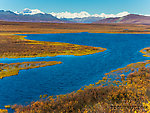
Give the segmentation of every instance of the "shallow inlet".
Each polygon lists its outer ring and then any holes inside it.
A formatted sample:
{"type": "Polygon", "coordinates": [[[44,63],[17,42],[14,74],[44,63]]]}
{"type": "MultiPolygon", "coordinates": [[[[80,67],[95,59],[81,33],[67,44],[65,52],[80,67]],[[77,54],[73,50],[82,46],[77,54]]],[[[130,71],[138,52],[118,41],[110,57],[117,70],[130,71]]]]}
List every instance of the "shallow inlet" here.
{"type": "Polygon", "coordinates": [[[64,34],[41,34],[27,35],[26,39],[42,41],[63,42],[75,44],[93,46],[107,48],[107,51],[90,55],[82,56],[58,56],[54,57],[32,58],[6,59],[0,59],[1,63],[12,63],[16,62],[35,61],[62,61],[63,64],[53,66],[49,66],[35,69],[24,70],[20,71],[18,76],[7,77],[1,80],[0,81],[0,106],[2,107],[8,104],[25,104],[29,103],[34,100],[38,100],[40,95],[46,94],[51,95],[55,95],[69,93],[78,89],[85,85],[88,85],[96,82],[104,76],[103,74],[115,69],[126,66],[128,64],[146,60],[150,58],[143,57],[139,51],[144,48],[150,46],[150,35],[146,34],[110,34],[88,33],[68,33],[64,34]]]}

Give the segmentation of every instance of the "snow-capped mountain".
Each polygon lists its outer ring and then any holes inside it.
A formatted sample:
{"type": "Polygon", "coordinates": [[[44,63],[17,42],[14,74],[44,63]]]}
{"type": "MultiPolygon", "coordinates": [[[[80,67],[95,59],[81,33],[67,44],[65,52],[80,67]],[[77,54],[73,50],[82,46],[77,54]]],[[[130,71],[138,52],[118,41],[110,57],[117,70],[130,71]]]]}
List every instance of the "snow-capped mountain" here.
{"type": "Polygon", "coordinates": [[[56,23],[68,23],[68,21],[61,20],[56,17],[52,16],[51,14],[47,14],[42,12],[38,10],[32,10],[26,9],[22,11],[23,12],[17,13],[15,11],[15,13],[11,11],[0,10],[0,20],[5,21],[20,22],[41,22],[56,23]]]}
{"type": "Polygon", "coordinates": [[[57,13],[51,12],[53,13],[49,13],[58,18],[79,18],[90,17],[91,15],[87,12],[83,11],[79,13],[71,13],[66,11],[66,12],[57,13]]]}
{"type": "Polygon", "coordinates": [[[100,14],[95,14],[91,16],[97,17],[108,18],[113,18],[126,16],[130,14],[131,13],[125,12],[120,12],[122,13],[114,14],[108,14],[102,13],[99,15],[100,14]]]}
{"type": "Polygon", "coordinates": [[[89,14],[88,12],[84,11],[83,11],[79,13],[64,12],[58,13],[53,13],[55,12],[49,13],[45,13],[37,9],[32,9],[26,8],[20,12],[16,12],[10,11],[0,10],[0,20],[7,21],[27,22],[42,22],[59,23],[134,23],[149,24],[150,22],[150,17],[146,15],[145,16],[143,15],[130,14],[127,12],[123,12],[116,14],[107,14],[103,13],[99,14],[89,14]]]}
{"type": "Polygon", "coordinates": [[[107,14],[103,13],[99,14],[94,14],[92,15],[85,11],[83,11],[79,13],[71,13],[66,11],[66,12],[57,13],[51,12],[53,13],[49,13],[58,18],[80,18],[91,17],[95,17],[108,18],[112,17],[113,18],[117,17],[121,17],[125,16],[129,14],[128,12],[123,12],[116,14],[107,14]]]}
{"type": "MultiPolygon", "coordinates": [[[[129,14],[128,12],[123,12],[116,14],[107,14],[103,13],[99,14],[94,14],[92,15],[85,11],[81,11],[80,13],[73,13],[69,12],[65,11],[67,12],[63,12],[57,13],[54,12],[48,13],[58,18],[80,18],[91,17],[95,17],[108,18],[113,17],[113,18],[117,17],[121,17],[125,16],[129,14]]],[[[26,8],[24,9],[20,12],[13,12],[17,14],[29,15],[42,14],[47,14],[43,12],[38,9],[32,9],[26,8]]]]}
{"type": "MultiPolygon", "coordinates": [[[[82,11],[78,13],[73,13],[69,12],[65,11],[67,12],[54,13],[56,12],[49,13],[47,14],[51,15],[61,20],[70,22],[81,23],[90,23],[106,18],[110,18],[121,17],[125,16],[129,14],[128,12],[123,12],[116,14],[107,14],[103,13],[99,14],[94,14],[92,15],[85,11],[82,11]]],[[[13,12],[19,15],[32,15],[41,14],[45,15],[48,13],[45,13],[41,11],[38,9],[32,9],[26,8],[20,12],[13,12]]]]}
{"type": "Polygon", "coordinates": [[[33,9],[25,8],[23,11],[19,12],[13,12],[17,14],[29,15],[42,14],[46,14],[38,9],[33,9]]]}
{"type": "Polygon", "coordinates": [[[104,14],[106,13],[98,14],[94,14],[92,15],[85,11],[83,11],[79,13],[62,12],[60,13],[53,13],[55,12],[49,13],[52,15],[60,19],[67,20],[77,23],[90,23],[95,22],[99,20],[105,19],[106,18],[110,18],[110,17],[112,18],[121,17],[125,16],[129,14],[128,12],[123,12],[116,14],[104,14]]]}

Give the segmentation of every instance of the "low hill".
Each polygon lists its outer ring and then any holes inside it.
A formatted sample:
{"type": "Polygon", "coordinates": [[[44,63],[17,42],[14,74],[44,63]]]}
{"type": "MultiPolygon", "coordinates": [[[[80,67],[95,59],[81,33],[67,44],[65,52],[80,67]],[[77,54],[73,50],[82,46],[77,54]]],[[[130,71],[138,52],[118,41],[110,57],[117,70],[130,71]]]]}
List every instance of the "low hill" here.
{"type": "Polygon", "coordinates": [[[96,22],[93,23],[116,23],[131,24],[150,24],[150,16],[146,16],[134,14],[129,14],[129,15],[121,17],[113,18],[108,18],[100,20],[96,22]]]}

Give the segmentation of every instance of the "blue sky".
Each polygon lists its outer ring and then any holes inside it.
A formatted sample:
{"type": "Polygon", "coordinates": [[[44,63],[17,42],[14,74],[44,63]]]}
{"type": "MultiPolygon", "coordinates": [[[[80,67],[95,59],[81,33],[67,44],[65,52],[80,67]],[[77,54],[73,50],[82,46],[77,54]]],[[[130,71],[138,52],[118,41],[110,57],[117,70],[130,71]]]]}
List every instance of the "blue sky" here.
{"type": "Polygon", "coordinates": [[[143,14],[150,14],[150,0],[0,0],[0,9],[16,11],[20,11],[25,8],[28,8],[35,9],[35,8],[47,13],[54,12],[61,12],[68,11],[74,13],[72,12],[77,12],[86,11],[92,14],[99,13],[97,14],[104,13],[111,13],[115,14],[120,12],[127,11],[130,13],[143,14]]]}

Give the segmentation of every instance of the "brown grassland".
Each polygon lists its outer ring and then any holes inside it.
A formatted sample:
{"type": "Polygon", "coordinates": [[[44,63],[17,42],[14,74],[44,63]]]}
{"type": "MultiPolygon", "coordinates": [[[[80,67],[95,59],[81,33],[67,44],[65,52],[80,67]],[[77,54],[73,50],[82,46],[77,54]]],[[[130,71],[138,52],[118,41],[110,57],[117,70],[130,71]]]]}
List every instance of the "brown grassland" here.
{"type": "Polygon", "coordinates": [[[66,43],[52,42],[36,41],[24,39],[24,36],[10,35],[0,35],[0,58],[16,58],[33,57],[44,57],[48,56],[65,55],[72,55],[79,56],[84,55],[91,54],[99,52],[102,52],[106,50],[105,48],[97,47],[84,46],[80,45],[66,43]]]}
{"type": "MultiPolygon", "coordinates": [[[[83,87],[77,91],[69,94],[55,96],[51,96],[47,97],[47,95],[41,96],[40,95],[41,99],[39,101],[33,102],[28,106],[16,105],[11,106],[15,111],[17,113],[67,113],[71,112],[86,113],[104,113],[102,112],[111,113],[133,113],[135,112],[142,113],[150,112],[150,68],[146,67],[150,62],[149,60],[144,62],[140,62],[128,65],[128,66],[114,70],[109,73],[106,73],[102,80],[100,80],[96,83],[88,86],[83,87]],[[112,75],[115,79],[113,80],[111,79],[112,75]]],[[[79,32],[102,33],[129,33],[150,34],[150,25],[112,24],[69,24],[65,23],[61,24],[55,23],[32,23],[6,22],[0,21],[0,57],[16,58],[21,57],[51,56],[62,55],[84,55],[96,53],[105,51],[105,48],[97,47],[83,46],[79,45],[54,42],[33,41],[24,39],[24,36],[18,36],[12,34],[27,34],[50,33],[75,33],[79,32]]],[[[26,63],[12,64],[8,64],[11,66],[18,66],[18,67],[23,65],[23,69],[30,68],[31,63],[35,64],[32,68],[37,67],[37,63],[32,62],[26,63]]],[[[38,67],[40,67],[40,63],[38,61],[38,67]]],[[[0,110],[1,111],[7,112],[7,110],[0,110]]],[[[9,71],[9,67],[7,63],[7,68],[9,71]]],[[[43,65],[47,65],[45,61],[43,65]]],[[[21,68],[17,68],[17,73],[19,69],[21,68]]]]}
{"type": "MultiPolygon", "coordinates": [[[[21,36],[15,35],[13,34],[17,34],[41,33],[48,33],[49,29],[50,27],[51,29],[51,25],[55,26],[55,24],[37,23],[24,23],[10,22],[6,22],[0,21],[0,58],[16,58],[35,57],[44,57],[48,56],[65,55],[73,55],[78,56],[92,54],[105,51],[106,50],[105,48],[97,47],[86,46],[74,44],[65,43],[53,42],[38,41],[30,40],[25,39],[25,36],[21,36]]],[[[0,72],[0,78],[16,75],[20,69],[18,70],[17,68],[17,71],[13,73],[8,70],[7,69],[7,73],[3,71],[0,72]]],[[[8,65],[4,67],[8,67],[11,65],[6,64],[4,65],[8,65]]],[[[50,63],[53,64],[53,63],[54,62],[50,63]]],[[[47,66],[47,64],[44,65],[47,66]]],[[[12,65],[11,69],[13,67],[12,65]]],[[[52,30],[55,31],[57,30],[52,30]]]]}
{"type": "Polygon", "coordinates": [[[150,32],[150,25],[140,25],[132,24],[81,24],[63,23],[35,23],[17,22],[8,22],[0,21],[0,34],[20,34],[30,34],[47,33],[75,33],[82,32],[99,33],[134,33],[141,34],[141,33],[145,34],[149,34],[150,32]]]}

